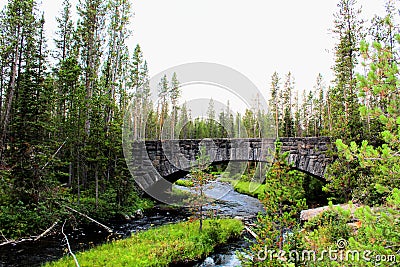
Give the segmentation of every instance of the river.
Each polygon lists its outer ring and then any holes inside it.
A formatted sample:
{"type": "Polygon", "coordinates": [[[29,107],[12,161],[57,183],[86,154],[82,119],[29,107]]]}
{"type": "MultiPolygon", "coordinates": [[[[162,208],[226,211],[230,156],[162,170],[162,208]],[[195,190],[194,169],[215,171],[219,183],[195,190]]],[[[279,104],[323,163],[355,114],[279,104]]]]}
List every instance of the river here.
{"type": "MultiPolygon", "coordinates": [[[[36,242],[23,242],[16,245],[7,245],[0,247],[0,267],[39,266],[45,262],[61,258],[66,252],[66,245],[63,237],[60,233],[43,238],[36,242]]],[[[217,211],[217,214],[224,217],[240,217],[246,221],[251,221],[258,213],[263,211],[263,206],[258,200],[252,197],[235,192],[230,184],[218,181],[212,182],[206,186],[204,192],[206,196],[216,200],[213,204],[205,207],[205,211],[210,210],[217,211]]],[[[138,219],[114,222],[110,226],[117,233],[111,237],[117,239],[129,237],[132,233],[168,223],[173,223],[185,220],[191,215],[187,209],[179,208],[170,208],[160,205],[146,212],[143,217],[138,219]]],[[[67,228],[66,231],[71,247],[74,252],[85,250],[110,240],[109,234],[95,225],[89,225],[84,228],[67,228]]],[[[204,260],[192,265],[198,267],[209,266],[240,266],[240,262],[234,252],[248,246],[248,243],[242,239],[218,248],[215,252],[204,260]]],[[[174,185],[178,189],[190,191],[188,188],[174,185]]]]}

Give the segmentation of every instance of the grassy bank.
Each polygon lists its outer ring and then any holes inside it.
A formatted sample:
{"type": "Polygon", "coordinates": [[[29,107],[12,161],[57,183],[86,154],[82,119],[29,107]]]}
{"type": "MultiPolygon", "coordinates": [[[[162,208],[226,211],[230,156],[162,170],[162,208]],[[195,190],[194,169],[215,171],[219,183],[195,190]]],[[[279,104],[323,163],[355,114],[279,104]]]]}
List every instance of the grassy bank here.
{"type": "Polygon", "coordinates": [[[108,221],[128,215],[134,215],[137,210],[146,211],[154,206],[154,201],[147,198],[142,198],[132,193],[124,205],[118,205],[115,201],[115,194],[108,197],[104,197],[99,199],[96,206],[96,199],[93,197],[82,195],[79,206],[74,198],[66,193],[64,198],[55,199],[51,204],[42,202],[35,204],[36,203],[26,204],[21,201],[15,202],[0,202],[0,230],[2,235],[8,239],[14,239],[25,238],[38,235],[51,226],[56,221],[62,221],[71,217],[71,215],[76,216],[77,221],[80,225],[84,225],[88,223],[87,219],[72,212],[64,207],[70,207],[103,223],[107,224],[108,221]]]}
{"type": "Polygon", "coordinates": [[[248,195],[261,199],[264,193],[265,185],[266,184],[262,184],[254,182],[238,181],[234,186],[235,191],[239,192],[240,193],[248,195]]]}
{"type": "MultiPolygon", "coordinates": [[[[76,255],[81,266],[166,266],[171,263],[186,262],[197,260],[211,253],[215,246],[227,242],[228,239],[239,236],[243,228],[242,222],[234,219],[223,219],[219,220],[204,220],[203,232],[199,232],[199,222],[184,222],[166,225],[138,233],[129,238],[108,243],[76,255]]],[[[75,266],[72,257],[64,257],[58,261],[46,264],[45,266],[75,266]]]]}
{"type": "Polygon", "coordinates": [[[233,186],[234,190],[242,194],[244,194],[257,198],[261,199],[264,193],[265,185],[266,184],[262,184],[255,182],[251,182],[226,178],[220,178],[219,180],[222,182],[228,182],[233,186]]]}
{"type": "Polygon", "coordinates": [[[175,184],[181,186],[188,187],[192,187],[194,186],[194,182],[189,180],[184,179],[180,179],[176,181],[175,184]]]}

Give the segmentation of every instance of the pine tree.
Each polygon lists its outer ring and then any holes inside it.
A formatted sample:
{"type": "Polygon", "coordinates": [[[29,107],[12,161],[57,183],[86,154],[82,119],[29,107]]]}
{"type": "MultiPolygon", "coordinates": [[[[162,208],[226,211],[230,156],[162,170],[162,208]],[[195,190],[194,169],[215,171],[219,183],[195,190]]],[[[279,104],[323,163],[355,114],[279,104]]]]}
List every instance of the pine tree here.
{"type": "Polygon", "coordinates": [[[167,129],[164,129],[163,127],[168,117],[168,108],[169,110],[168,104],[169,86],[168,82],[167,77],[165,74],[161,79],[160,83],[159,84],[158,106],[157,111],[158,109],[159,125],[159,131],[158,133],[160,138],[166,134],[167,129]],[[165,133],[162,132],[165,131],[165,133]]]}
{"type": "Polygon", "coordinates": [[[247,138],[254,138],[255,128],[255,119],[253,111],[249,109],[247,109],[246,108],[245,113],[242,118],[242,124],[244,128],[246,131],[247,132],[242,134],[247,134],[246,137],[247,138]]]}
{"type": "Polygon", "coordinates": [[[285,251],[287,255],[291,250],[296,250],[300,251],[302,245],[298,233],[300,229],[298,221],[299,212],[306,207],[304,196],[303,181],[303,176],[290,168],[292,167],[287,163],[288,152],[284,153],[280,152],[281,143],[276,142],[276,150],[274,154],[274,161],[266,176],[266,183],[264,195],[262,201],[267,213],[258,216],[256,224],[255,232],[257,236],[256,240],[246,252],[249,257],[240,257],[241,261],[249,265],[266,266],[285,266],[290,263],[296,266],[297,259],[289,259],[295,262],[289,262],[287,258],[285,259],[278,258],[274,255],[268,251],[285,251]],[[288,232],[294,233],[289,236],[288,232]]]}
{"type": "Polygon", "coordinates": [[[373,39],[373,40],[382,44],[390,51],[395,59],[398,55],[398,44],[396,41],[396,33],[398,33],[400,28],[398,24],[396,24],[396,17],[399,18],[398,6],[396,11],[396,0],[387,0],[385,4],[386,13],[385,17],[381,17],[377,15],[374,16],[371,22],[371,25],[368,30],[369,34],[373,39]]]}
{"type": "Polygon", "coordinates": [[[62,5],[63,9],[61,12],[60,17],[56,18],[58,24],[58,28],[56,34],[59,37],[55,39],[56,47],[57,48],[54,55],[55,60],[56,59],[60,62],[64,61],[70,54],[72,49],[73,43],[73,39],[74,27],[73,22],[71,16],[71,7],[70,0],[64,0],[62,5]]]}
{"type": "Polygon", "coordinates": [[[325,127],[323,117],[324,119],[324,110],[325,102],[324,97],[325,93],[325,89],[323,81],[323,78],[321,74],[318,74],[315,86],[314,87],[314,97],[313,101],[314,109],[314,130],[315,136],[320,136],[322,133],[325,127]]]}
{"type": "Polygon", "coordinates": [[[81,48],[81,60],[83,68],[84,79],[84,83],[86,91],[86,113],[85,132],[87,139],[90,136],[92,100],[93,95],[98,85],[99,71],[103,51],[102,47],[104,38],[104,21],[106,9],[102,1],[98,0],[80,0],[78,7],[78,14],[80,15],[81,19],[78,26],[77,32],[80,38],[81,48]]]}
{"type": "MultiPolygon", "coordinates": [[[[383,202],[388,193],[398,186],[400,174],[400,158],[399,154],[400,144],[399,128],[400,124],[400,99],[398,91],[399,75],[398,64],[393,61],[393,55],[390,51],[390,45],[384,46],[377,42],[370,45],[363,40],[360,47],[368,72],[363,75],[358,75],[358,86],[361,98],[367,98],[371,97],[365,92],[369,92],[376,97],[388,97],[383,108],[377,107],[361,106],[360,115],[364,118],[368,116],[372,119],[376,119],[381,126],[382,131],[374,133],[382,139],[382,144],[374,144],[367,140],[363,140],[360,145],[354,141],[347,143],[340,139],[336,141],[339,157],[328,169],[327,176],[329,183],[324,189],[334,191],[339,195],[344,193],[346,199],[352,198],[367,204],[375,204],[383,202]]],[[[396,39],[400,45],[400,34],[396,39]]]]}
{"type": "Polygon", "coordinates": [[[216,123],[215,122],[216,117],[215,119],[216,114],[214,104],[212,97],[209,102],[208,108],[207,111],[207,123],[208,127],[207,131],[209,135],[209,137],[216,137],[217,127],[216,123]]]}
{"type": "Polygon", "coordinates": [[[191,175],[191,180],[193,181],[195,190],[198,192],[198,196],[194,202],[195,206],[197,206],[199,211],[198,215],[199,219],[199,231],[202,231],[204,211],[203,213],[204,206],[207,204],[207,199],[204,193],[205,187],[206,184],[213,179],[213,175],[206,173],[209,168],[209,162],[210,160],[207,154],[207,150],[205,146],[201,146],[199,149],[200,154],[196,157],[196,161],[192,164],[190,173],[191,175]]]}
{"type": "Polygon", "coordinates": [[[145,81],[143,75],[143,55],[141,50],[140,45],[136,45],[132,58],[132,61],[130,75],[129,88],[134,91],[133,100],[132,99],[133,107],[134,124],[133,126],[134,134],[133,138],[138,140],[141,127],[141,119],[144,114],[142,108],[141,104],[143,93],[145,81]]]}
{"type": "Polygon", "coordinates": [[[341,0],[338,6],[338,11],[335,15],[335,27],[333,31],[336,34],[338,41],[335,51],[336,60],[334,68],[335,74],[335,85],[330,92],[331,106],[331,113],[333,117],[333,136],[344,138],[344,140],[360,140],[361,134],[360,130],[361,128],[358,112],[358,105],[356,85],[355,68],[357,61],[359,41],[363,37],[362,28],[363,21],[359,17],[362,10],[356,8],[357,3],[356,0],[341,0]]]}
{"type": "Polygon", "coordinates": [[[172,110],[171,115],[171,138],[175,140],[175,130],[177,121],[178,111],[178,100],[180,96],[181,92],[180,91],[180,85],[176,74],[174,71],[171,81],[170,90],[169,94],[171,99],[172,110]]]}
{"type": "Polygon", "coordinates": [[[271,98],[269,102],[269,105],[271,109],[271,111],[274,115],[275,127],[276,134],[275,132],[275,135],[277,139],[279,137],[280,119],[280,112],[279,108],[280,104],[280,97],[279,99],[280,93],[280,87],[279,85],[280,81],[279,76],[277,72],[274,72],[271,78],[271,85],[270,90],[271,94],[271,98]]]}
{"type": "Polygon", "coordinates": [[[283,121],[281,127],[282,136],[289,137],[295,136],[294,135],[294,123],[292,111],[292,93],[294,89],[294,83],[292,75],[290,71],[286,76],[286,78],[282,92],[282,105],[283,121]]]}
{"type": "Polygon", "coordinates": [[[297,90],[294,99],[294,108],[293,106],[294,112],[294,121],[295,137],[300,137],[304,134],[303,133],[302,125],[300,108],[298,92],[297,90]]]}
{"type": "Polygon", "coordinates": [[[302,96],[302,105],[301,110],[302,108],[302,113],[303,129],[303,136],[310,136],[310,112],[312,103],[310,103],[307,92],[308,91],[304,90],[302,96]]]}
{"type": "Polygon", "coordinates": [[[179,139],[188,139],[190,130],[188,126],[189,121],[188,114],[187,106],[186,102],[184,102],[181,107],[180,110],[179,117],[176,129],[180,130],[179,135],[179,139]]]}

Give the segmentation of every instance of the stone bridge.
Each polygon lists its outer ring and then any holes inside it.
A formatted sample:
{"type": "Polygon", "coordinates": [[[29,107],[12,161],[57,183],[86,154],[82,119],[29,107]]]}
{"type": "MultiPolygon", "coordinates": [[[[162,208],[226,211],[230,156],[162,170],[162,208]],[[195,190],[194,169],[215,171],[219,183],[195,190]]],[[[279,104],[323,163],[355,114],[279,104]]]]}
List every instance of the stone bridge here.
{"type": "MultiPolygon", "coordinates": [[[[233,162],[270,162],[273,156],[275,149],[275,139],[251,138],[246,139],[206,139],[200,140],[190,139],[134,142],[132,151],[124,156],[132,160],[126,160],[131,171],[140,187],[147,192],[152,187],[162,188],[182,177],[189,172],[200,152],[200,147],[206,147],[204,152],[209,160],[210,164],[226,163],[233,162]]],[[[326,167],[332,161],[326,154],[332,139],[328,137],[310,137],[308,138],[280,138],[282,152],[289,152],[289,162],[293,164],[293,168],[323,180],[326,167]]]]}

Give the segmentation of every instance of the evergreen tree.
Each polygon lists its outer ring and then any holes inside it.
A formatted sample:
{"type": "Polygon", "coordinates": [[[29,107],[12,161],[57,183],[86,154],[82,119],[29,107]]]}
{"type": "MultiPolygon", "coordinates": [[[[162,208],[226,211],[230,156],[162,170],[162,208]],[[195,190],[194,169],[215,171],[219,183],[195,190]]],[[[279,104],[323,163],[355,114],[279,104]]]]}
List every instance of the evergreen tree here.
{"type": "Polygon", "coordinates": [[[280,121],[280,112],[279,107],[280,97],[279,99],[280,93],[279,81],[280,82],[279,76],[277,72],[274,72],[271,78],[271,85],[270,89],[271,93],[271,98],[269,102],[269,105],[271,109],[271,111],[274,115],[275,127],[276,134],[275,132],[275,135],[277,139],[279,137],[280,121]]]}
{"type": "Polygon", "coordinates": [[[130,90],[134,91],[132,103],[133,103],[133,120],[134,118],[133,127],[134,135],[133,137],[135,140],[139,138],[142,127],[141,127],[143,122],[141,120],[145,115],[143,111],[142,101],[145,93],[145,87],[147,80],[147,69],[143,68],[145,67],[143,59],[143,55],[139,44],[135,48],[132,58],[132,62],[130,70],[130,80],[128,84],[130,90]]]}
{"type": "Polygon", "coordinates": [[[255,128],[255,119],[253,111],[249,109],[247,109],[246,108],[245,113],[242,118],[242,123],[241,123],[246,131],[246,138],[254,138],[255,128]]]}
{"type": "Polygon", "coordinates": [[[320,136],[324,132],[325,126],[324,119],[325,113],[324,115],[325,99],[324,100],[325,92],[325,86],[323,80],[322,74],[318,74],[315,87],[314,88],[314,93],[315,99],[314,97],[315,117],[315,130],[316,136],[320,136]]]}
{"type": "Polygon", "coordinates": [[[158,107],[159,127],[159,131],[158,133],[160,138],[161,138],[163,131],[167,131],[168,130],[163,128],[163,127],[168,117],[168,99],[169,91],[170,91],[168,82],[167,77],[165,74],[161,79],[160,83],[159,84],[158,107]]]}
{"type": "Polygon", "coordinates": [[[208,137],[215,137],[216,135],[217,130],[217,126],[215,122],[216,117],[215,119],[216,114],[215,111],[214,102],[212,98],[211,98],[209,102],[208,108],[207,111],[207,122],[208,128],[207,130],[210,136],[208,137]]]}
{"type": "Polygon", "coordinates": [[[91,119],[91,112],[92,106],[91,101],[94,93],[98,86],[99,70],[101,62],[101,58],[103,53],[104,27],[104,21],[106,10],[104,3],[99,0],[80,0],[78,7],[78,13],[81,17],[81,21],[79,21],[77,32],[81,46],[81,60],[83,69],[84,81],[86,92],[86,112],[85,133],[88,139],[90,135],[91,119]]]}
{"type": "MultiPolygon", "coordinates": [[[[370,96],[365,92],[370,92],[376,97],[386,96],[388,99],[384,108],[371,108],[365,105],[360,108],[360,115],[365,118],[369,115],[370,117],[378,120],[382,128],[381,132],[376,133],[381,138],[383,143],[379,145],[371,145],[369,141],[365,140],[359,145],[354,141],[347,143],[340,139],[336,141],[339,153],[339,159],[329,167],[328,178],[330,182],[325,189],[329,190],[333,190],[340,193],[343,189],[343,185],[348,191],[348,196],[360,201],[370,204],[382,203],[385,199],[388,193],[398,186],[399,180],[400,158],[399,154],[400,146],[399,128],[400,124],[400,98],[398,92],[399,71],[397,63],[393,63],[393,55],[390,51],[390,46],[382,46],[379,42],[374,42],[372,46],[365,42],[361,42],[361,49],[368,71],[365,75],[358,75],[358,86],[361,98],[366,98],[370,96]],[[345,175],[337,175],[338,171],[335,167],[339,165],[351,166],[351,177],[346,171],[345,175]],[[351,184],[345,184],[351,182],[351,184]]],[[[400,43],[400,35],[397,36],[398,43],[400,43]]]]}
{"type": "Polygon", "coordinates": [[[175,130],[177,121],[178,111],[178,103],[177,103],[180,96],[180,85],[176,74],[174,71],[172,78],[170,88],[170,92],[169,92],[171,100],[172,107],[171,120],[171,138],[175,140],[175,130]]]}
{"type": "Polygon", "coordinates": [[[400,17],[399,11],[399,7],[396,11],[396,0],[387,0],[385,4],[386,13],[384,18],[377,15],[374,16],[371,22],[371,25],[368,30],[369,34],[373,40],[382,44],[392,53],[395,58],[398,56],[398,44],[396,41],[396,35],[399,31],[399,26],[396,22],[396,18],[400,17]]]}
{"type": "Polygon", "coordinates": [[[289,72],[286,76],[286,78],[282,92],[282,105],[283,121],[281,127],[281,132],[282,132],[281,136],[290,137],[294,136],[294,123],[292,111],[292,93],[294,89],[294,83],[293,78],[291,72],[289,72]]]}
{"type": "MultiPolygon", "coordinates": [[[[288,262],[287,257],[278,259],[277,254],[269,254],[269,251],[284,251],[288,254],[292,250],[299,250],[303,247],[299,237],[299,228],[298,220],[299,212],[306,207],[302,180],[303,176],[291,169],[287,161],[288,152],[282,154],[280,151],[281,143],[276,142],[276,150],[274,154],[274,161],[266,176],[266,183],[264,195],[262,202],[266,209],[265,215],[258,215],[255,232],[258,236],[247,252],[248,257],[241,256],[241,261],[248,266],[287,266],[288,262]],[[290,232],[294,233],[289,235],[290,232]]],[[[295,264],[297,259],[291,259],[295,261],[288,264],[295,264]]]]}
{"type": "Polygon", "coordinates": [[[294,112],[294,121],[295,137],[300,137],[304,134],[303,133],[302,125],[300,108],[298,92],[297,90],[294,99],[294,108],[293,106],[294,112]]]}
{"type": "Polygon", "coordinates": [[[47,87],[45,81],[46,77],[45,70],[46,54],[43,30],[44,18],[36,13],[36,1],[25,1],[10,1],[7,6],[3,20],[5,31],[8,35],[5,41],[6,46],[1,48],[9,50],[9,58],[4,58],[8,71],[8,86],[6,90],[5,109],[2,113],[2,133],[1,146],[3,163],[12,166],[13,190],[12,194],[16,200],[20,200],[25,204],[37,204],[46,198],[42,191],[47,179],[42,179],[46,170],[44,166],[49,157],[50,141],[45,136],[51,136],[52,131],[50,127],[49,114],[45,109],[50,100],[45,97],[52,97],[51,87],[47,87]],[[8,160],[4,161],[6,155],[8,160]]]}
{"type": "Polygon", "coordinates": [[[363,21],[359,18],[361,10],[356,7],[357,3],[356,0],[341,0],[338,5],[338,11],[335,15],[335,27],[333,31],[336,35],[338,40],[335,50],[335,55],[336,59],[334,68],[335,74],[335,85],[330,92],[332,121],[333,125],[331,134],[335,137],[340,137],[346,140],[360,140],[362,132],[360,132],[361,127],[358,112],[358,105],[356,85],[355,68],[357,61],[359,42],[363,36],[362,29],[363,21]]]}
{"type": "Polygon", "coordinates": [[[64,0],[62,5],[63,9],[61,12],[60,17],[56,18],[58,24],[58,28],[56,32],[57,36],[55,40],[56,46],[56,50],[53,56],[60,62],[64,61],[69,55],[72,49],[73,43],[74,25],[71,16],[71,7],[70,0],[64,0]]]}
{"type": "Polygon", "coordinates": [[[180,130],[179,135],[179,139],[188,139],[190,135],[190,131],[188,123],[189,123],[188,111],[186,106],[186,102],[184,102],[181,107],[180,110],[179,118],[177,128],[178,129],[180,130]]]}

